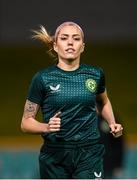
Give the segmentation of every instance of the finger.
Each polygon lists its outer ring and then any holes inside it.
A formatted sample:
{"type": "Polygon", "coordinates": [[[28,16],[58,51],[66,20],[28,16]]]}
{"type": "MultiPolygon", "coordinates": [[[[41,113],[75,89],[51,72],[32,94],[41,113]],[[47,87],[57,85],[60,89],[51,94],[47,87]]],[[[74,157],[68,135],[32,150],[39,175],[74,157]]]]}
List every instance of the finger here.
{"type": "Polygon", "coordinates": [[[57,118],[60,117],[61,113],[60,111],[56,113],[53,117],[57,118]]]}
{"type": "Polygon", "coordinates": [[[60,129],[60,125],[51,125],[49,126],[50,130],[51,131],[59,131],[60,129]]]}
{"type": "Polygon", "coordinates": [[[50,132],[55,132],[60,131],[60,128],[56,129],[52,128],[51,127],[50,132]]]}
{"type": "Polygon", "coordinates": [[[60,128],[50,128],[50,132],[54,132],[52,131],[56,132],[54,131],[60,131],[60,128]]]}
{"type": "Polygon", "coordinates": [[[122,129],[118,129],[120,130],[115,130],[115,132],[110,131],[112,132],[111,133],[115,136],[123,135],[121,134],[123,133],[122,129]]]}
{"type": "Polygon", "coordinates": [[[61,119],[59,118],[51,118],[49,122],[49,124],[61,124],[61,119]]]}
{"type": "Polygon", "coordinates": [[[120,124],[120,126],[116,126],[115,131],[115,133],[117,133],[123,130],[123,128],[120,124]]]}
{"type": "Polygon", "coordinates": [[[113,126],[110,127],[111,131],[110,130],[111,133],[115,132],[115,127],[113,126]]]}
{"type": "Polygon", "coordinates": [[[122,131],[121,129],[115,129],[114,131],[110,131],[110,133],[114,134],[118,133],[122,131]]]}
{"type": "Polygon", "coordinates": [[[52,124],[48,126],[51,128],[56,128],[54,129],[59,128],[60,128],[60,124],[52,124]]]}
{"type": "Polygon", "coordinates": [[[122,130],[121,132],[113,133],[113,136],[116,138],[120,137],[121,135],[122,137],[122,130]]]}

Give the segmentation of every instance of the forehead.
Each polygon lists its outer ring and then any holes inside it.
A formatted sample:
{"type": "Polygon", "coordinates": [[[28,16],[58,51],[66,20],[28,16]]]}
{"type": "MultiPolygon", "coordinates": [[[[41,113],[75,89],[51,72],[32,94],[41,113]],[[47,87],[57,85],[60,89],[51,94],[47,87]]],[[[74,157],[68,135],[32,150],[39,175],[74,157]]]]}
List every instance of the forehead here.
{"type": "Polygon", "coordinates": [[[76,34],[82,36],[80,29],[78,27],[74,25],[66,25],[62,27],[59,32],[59,35],[67,34],[68,35],[76,34]]]}

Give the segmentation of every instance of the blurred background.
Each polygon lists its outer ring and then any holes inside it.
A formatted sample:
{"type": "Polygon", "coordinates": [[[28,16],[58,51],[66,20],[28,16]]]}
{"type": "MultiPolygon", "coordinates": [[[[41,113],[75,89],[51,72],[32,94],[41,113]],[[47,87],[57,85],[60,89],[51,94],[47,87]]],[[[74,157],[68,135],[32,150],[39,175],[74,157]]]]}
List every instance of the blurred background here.
{"type": "MultiPolygon", "coordinates": [[[[40,136],[23,134],[20,129],[21,120],[29,84],[33,75],[41,69],[46,68],[55,62],[46,54],[46,49],[44,45],[31,39],[32,29],[38,29],[40,25],[44,25],[50,34],[54,34],[56,27],[65,21],[74,21],[82,27],[85,33],[86,48],[82,58],[82,62],[102,67],[104,69],[106,76],[107,91],[115,112],[118,114],[118,121],[124,125],[124,133],[122,141],[123,144],[122,159],[120,167],[116,174],[116,178],[137,178],[137,104],[137,79],[136,81],[137,73],[137,1],[120,0],[122,1],[108,0],[101,1],[99,0],[94,1],[88,0],[84,1],[74,0],[65,1],[65,0],[54,1],[50,0],[31,0],[27,1],[21,0],[0,0],[0,80],[1,86],[0,101],[1,99],[0,108],[0,178],[39,178],[38,167],[38,159],[39,151],[42,141],[40,136]]],[[[114,147],[120,150],[120,145],[114,147]]],[[[119,157],[115,154],[115,160],[119,157]]],[[[38,115],[40,121],[42,116],[38,115]]]]}

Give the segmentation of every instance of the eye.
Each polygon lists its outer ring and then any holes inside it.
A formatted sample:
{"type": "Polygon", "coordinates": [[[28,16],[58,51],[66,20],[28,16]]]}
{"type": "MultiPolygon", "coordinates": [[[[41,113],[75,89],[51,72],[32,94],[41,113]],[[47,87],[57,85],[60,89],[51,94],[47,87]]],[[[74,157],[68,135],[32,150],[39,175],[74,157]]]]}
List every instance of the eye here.
{"type": "Polygon", "coordinates": [[[74,40],[79,41],[82,39],[79,37],[75,37],[74,40]]]}
{"type": "Polygon", "coordinates": [[[65,40],[67,40],[67,37],[60,37],[60,39],[64,41],[65,40]]]}

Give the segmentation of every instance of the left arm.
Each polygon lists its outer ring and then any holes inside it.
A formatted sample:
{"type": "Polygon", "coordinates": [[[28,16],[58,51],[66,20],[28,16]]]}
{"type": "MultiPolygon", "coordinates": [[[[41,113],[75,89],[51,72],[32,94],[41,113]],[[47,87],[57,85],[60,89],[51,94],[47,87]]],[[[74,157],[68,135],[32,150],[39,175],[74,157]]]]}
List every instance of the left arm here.
{"type": "Polygon", "coordinates": [[[101,115],[103,119],[105,119],[107,121],[112,133],[114,137],[118,137],[122,135],[122,132],[123,128],[121,124],[116,123],[112,108],[111,104],[106,92],[102,93],[98,95],[97,94],[96,101],[97,105],[97,109],[101,115]]]}

